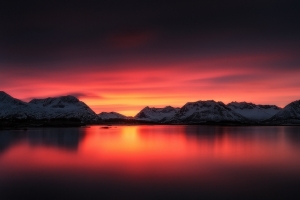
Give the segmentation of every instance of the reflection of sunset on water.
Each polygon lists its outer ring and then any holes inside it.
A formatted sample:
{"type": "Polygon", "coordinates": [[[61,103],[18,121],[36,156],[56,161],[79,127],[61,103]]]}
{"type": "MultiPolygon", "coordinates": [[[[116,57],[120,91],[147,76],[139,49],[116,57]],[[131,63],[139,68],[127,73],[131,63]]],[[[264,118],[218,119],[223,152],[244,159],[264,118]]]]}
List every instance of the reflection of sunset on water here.
{"type": "MultiPolygon", "coordinates": [[[[63,168],[67,167],[71,165],[73,169],[82,168],[89,170],[103,169],[108,170],[114,169],[124,173],[133,175],[139,171],[150,170],[163,176],[169,173],[179,176],[183,173],[204,173],[212,168],[219,165],[228,166],[233,165],[250,167],[255,163],[260,163],[260,166],[273,168],[287,167],[291,170],[296,170],[300,163],[298,158],[299,148],[298,150],[288,144],[287,138],[284,134],[284,128],[279,127],[277,133],[235,135],[231,132],[239,132],[238,128],[225,127],[217,129],[206,128],[198,130],[198,134],[186,134],[186,132],[195,131],[187,126],[126,126],[112,127],[108,129],[102,129],[97,126],[93,126],[90,128],[82,128],[83,139],[79,141],[79,145],[77,150],[68,151],[63,149],[56,148],[50,145],[45,146],[37,144],[33,146],[23,141],[8,149],[1,157],[3,163],[2,167],[12,168],[22,165],[23,169],[17,169],[22,171],[31,168],[36,168],[37,170],[41,167],[51,170],[63,168]],[[205,130],[207,132],[215,131],[214,135],[205,134],[205,130]]],[[[146,177],[153,175],[145,173],[146,177]]]]}
{"type": "Polygon", "coordinates": [[[287,181],[298,173],[300,168],[300,140],[297,141],[298,127],[236,127],[214,126],[111,126],[104,128],[97,126],[90,127],[57,129],[33,129],[26,132],[15,131],[9,134],[5,132],[0,135],[2,141],[6,140],[8,143],[1,147],[0,158],[0,175],[3,180],[10,179],[14,180],[23,179],[28,173],[32,176],[54,178],[63,181],[79,180],[87,182],[94,181],[108,181],[114,184],[126,182],[148,187],[148,184],[155,184],[173,187],[183,184],[192,188],[196,185],[200,185],[205,188],[216,187],[229,188],[243,187],[252,181],[256,181],[258,173],[261,178],[268,180],[269,176],[277,178],[287,177],[287,181]]]}

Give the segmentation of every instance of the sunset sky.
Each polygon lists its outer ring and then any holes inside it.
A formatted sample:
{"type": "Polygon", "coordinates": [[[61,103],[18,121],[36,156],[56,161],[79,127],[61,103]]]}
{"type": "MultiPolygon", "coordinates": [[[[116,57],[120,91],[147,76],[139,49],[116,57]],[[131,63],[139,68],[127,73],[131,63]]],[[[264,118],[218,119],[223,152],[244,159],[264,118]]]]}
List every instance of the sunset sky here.
{"type": "Polygon", "coordinates": [[[299,1],[254,0],[204,1],[92,1],[12,1],[0,4],[0,90],[4,91],[16,98],[26,101],[36,98],[52,97],[71,94],[77,97],[91,107],[95,112],[114,111],[133,116],[145,106],[161,107],[169,105],[181,107],[187,102],[212,99],[226,103],[233,101],[245,101],[260,104],[275,104],[282,107],[294,100],[300,99],[300,11],[299,1]]]}

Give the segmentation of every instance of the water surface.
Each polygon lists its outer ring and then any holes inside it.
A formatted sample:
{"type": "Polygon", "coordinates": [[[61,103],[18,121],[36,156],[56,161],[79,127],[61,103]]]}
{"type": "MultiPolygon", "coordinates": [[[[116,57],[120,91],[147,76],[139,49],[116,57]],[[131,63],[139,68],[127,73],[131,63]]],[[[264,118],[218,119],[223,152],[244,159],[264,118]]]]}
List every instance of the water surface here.
{"type": "Polygon", "coordinates": [[[247,199],[300,199],[300,127],[237,127],[215,126],[113,126],[104,128],[100,126],[77,128],[33,128],[26,131],[0,131],[0,189],[1,199],[104,199],[230,199],[234,198],[247,199]]]}

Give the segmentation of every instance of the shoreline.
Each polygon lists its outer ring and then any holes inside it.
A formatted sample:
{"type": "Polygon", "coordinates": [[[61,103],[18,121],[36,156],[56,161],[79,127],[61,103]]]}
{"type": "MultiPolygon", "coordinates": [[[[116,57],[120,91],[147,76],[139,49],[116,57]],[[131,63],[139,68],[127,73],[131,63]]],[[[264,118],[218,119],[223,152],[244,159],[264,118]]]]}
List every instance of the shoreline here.
{"type": "Polygon", "coordinates": [[[175,123],[159,123],[149,122],[141,123],[143,122],[133,123],[114,123],[104,122],[102,123],[90,123],[66,124],[62,123],[56,124],[11,124],[6,126],[2,124],[0,124],[0,131],[11,130],[17,130],[26,131],[30,128],[63,128],[80,127],[101,126],[100,129],[104,127],[109,128],[113,126],[167,126],[219,126],[240,127],[261,127],[282,126],[300,126],[300,124],[262,124],[256,123],[258,124],[240,123],[175,123]]]}

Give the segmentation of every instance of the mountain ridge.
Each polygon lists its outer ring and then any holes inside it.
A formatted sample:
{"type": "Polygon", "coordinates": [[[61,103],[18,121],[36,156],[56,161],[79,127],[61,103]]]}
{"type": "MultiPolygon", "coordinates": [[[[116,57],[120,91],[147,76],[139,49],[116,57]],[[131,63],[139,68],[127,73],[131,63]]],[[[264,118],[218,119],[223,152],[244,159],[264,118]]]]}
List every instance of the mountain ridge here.
{"type": "Polygon", "coordinates": [[[281,124],[300,124],[300,100],[297,100],[292,102],[287,105],[281,110],[273,116],[265,121],[266,123],[281,124]]]}
{"type": "Polygon", "coordinates": [[[172,118],[177,112],[179,109],[180,108],[175,108],[171,106],[167,106],[163,108],[159,108],[151,107],[151,108],[147,106],[141,110],[134,118],[138,120],[152,121],[155,122],[165,122],[172,118]]]}
{"type": "Polygon", "coordinates": [[[257,121],[256,122],[265,120],[271,117],[281,110],[282,109],[275,105],[264,105],[256,104],[245,102],[230,102],[232,103],[228,103],[227,106],[237,113],[238,113],[247,118],[253,121],[257,121]]]}
{"type": "Polygon", "coordinates": [[[102,120],[118,119],[125,119],[130,118],[126,116],[116,112],[102,112],[98,114],[98,117],[102,120]]]}
{"type": "Polygon", "coordinates": [[[86,104],[75,97],[70,95],[55,97],[50,97],[42,99],[33,99],[29,102],[25,102],[15,98],[3,91],[0,91],[0,119],[68,119],[75,118],[87,123],[100,123],[109,120],[114,120],[117,122],[124,120],[132,122],[136,121],[141,122],[147,122],[162,124],[194,124],[217,123],[252,124],[263,125],[300,124],[300,100],[293,101],[283,108],[273,105],[263,105],[246,102],[238,102],[234,101],[226,104],[220,101],[208,100],[204,101],[188,102],[180,108],[176,107],[168,106],[162,108],[158,108],[146,106],[133,117],[129,117],[116,112],[102,112],[97,114],[86,104]]]}
{"type": "Polygon", "coordinates": [[[84,122],[97,121],[97,115],[85,103],[80,101],[75,97],[70,95],[58,97],[50,97],[43,99],[34,99],[28,102],[28,103],[14,98],[4,92],[0,92],[0,117],[5,119],[9,118],[24,119],[33,119],[38,120],[43,119],[64,118],[68,119],[73,118],[79,119],[84,122]]]}
{"type": "Polygon", "coordinates": [[[243,121],[243,122],[247,121],[247,119],[240,115],[234,112],[229,108],[222,102],[219,101],[217,102],[213,100],[208,100],[206,101],[202,101],[190,102],[186,103],[170,121],[170,122],[179,123],[183,122],[184,123],[196,123],[217,122],[238,122],[243,121]]]}

